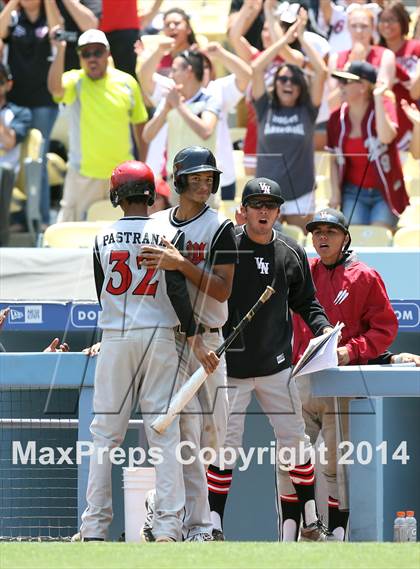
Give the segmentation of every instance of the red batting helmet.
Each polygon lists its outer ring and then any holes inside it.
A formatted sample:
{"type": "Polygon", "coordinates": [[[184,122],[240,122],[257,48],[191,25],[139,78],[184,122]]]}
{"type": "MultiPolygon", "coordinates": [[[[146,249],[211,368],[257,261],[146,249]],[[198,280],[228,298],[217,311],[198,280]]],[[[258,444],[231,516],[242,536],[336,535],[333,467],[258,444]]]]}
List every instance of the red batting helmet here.
{"type": "Polygon", "coordinates": [[[122,199],[132,196],[147,196],[147,205],[152,205],[155,200],[155,183],[153,171],[147,165],[140,161],[130,160],[118,165],[113,171],[111,176],[110,199],[115,208],[121,203],[122,199]]]}

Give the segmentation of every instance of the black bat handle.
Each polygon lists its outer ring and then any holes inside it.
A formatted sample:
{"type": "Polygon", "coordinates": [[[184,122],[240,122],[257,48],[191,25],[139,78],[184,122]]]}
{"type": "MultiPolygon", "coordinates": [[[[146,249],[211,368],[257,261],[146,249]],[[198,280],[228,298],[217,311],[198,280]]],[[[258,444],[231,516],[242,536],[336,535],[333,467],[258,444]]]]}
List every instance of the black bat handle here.
{"type": "Polygon", "coordinates": [[[247,325],[252,319],[261,306],[266,303],[275,291],[274,287],[267,286],[265,290],[254,305],[241,320],[235,328],[232,331],[227,338],[219,347],[214,353],[219,357],[223,354],[230,345],[239,334],[247,325]]]}

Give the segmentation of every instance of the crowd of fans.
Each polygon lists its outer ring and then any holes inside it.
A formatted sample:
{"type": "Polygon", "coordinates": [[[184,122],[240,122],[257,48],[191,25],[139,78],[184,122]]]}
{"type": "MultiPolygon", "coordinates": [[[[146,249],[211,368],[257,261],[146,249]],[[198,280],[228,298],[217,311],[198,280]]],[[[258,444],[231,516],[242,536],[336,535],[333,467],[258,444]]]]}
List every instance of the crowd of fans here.
{"type": "MultiPolygon", "coordinates": [[[[19,146],[31,128],[39,129],[43,136],[42,175],[40,193],[41,231],[56,219],[51,203],[47,169],[47,156],[51,133],[61,107],[66,107],[69,135],[67,173],[57,221],[83,220],[91,203],[107,198],[109,174],[117,164],[133,157],[147,161],[160,181],[163,208],[176,200],[171,177],[172,158],[181,148],[196,144],[212,149],[222,170],[221,189],[211,204],[218,208],[220,200],[231,200],[243,190],[236,185],[234,154],[229,130],[234,114],[246,129],[243,144],[245,174],[269,177],[279,182],[285,201],[281,214],[288,223],[304,228],[316,207],[315,151],[331,151],[331,207],[341,209],[353,224],[375,224],[395,230],[400,216],[409,203],[401,163],[401,150],[420,158],[420,11],[409,12],[400,0],[374,2],[330,0],[289,3],[272,0],[232,0],[225,45],[209,40],[193,27],[189,16],[180,6],[161,12],[162,0],[156,0],[147,12],[138,13],[137,0],[5,0],[0,3],[0,46],[3,63],[0,67],[0,169],[15,172],[19,169],[19,146]]],[[[25,231],[24,209],[11,217],[12,231],[25,231]]]]}

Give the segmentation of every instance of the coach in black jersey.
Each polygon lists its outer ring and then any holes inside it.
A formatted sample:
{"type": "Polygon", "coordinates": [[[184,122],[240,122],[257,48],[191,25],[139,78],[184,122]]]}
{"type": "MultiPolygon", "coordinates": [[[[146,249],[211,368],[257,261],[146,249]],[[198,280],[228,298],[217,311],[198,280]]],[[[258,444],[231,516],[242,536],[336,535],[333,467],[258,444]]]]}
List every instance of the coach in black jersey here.
{"type": "MultiPolygon", "coordinates": [[[[236,236],[240,260],[235,271],[232,293],[228,302],[229,318],[223,330],[225,338],[269,284],[277,291],[268,304],[263,307],[245,329],[240,339],[229,348],[226,357],[229,391],[229,416],[225,447],[239,448],[242,444],[245,415],[253,391],[275,431],[278,448],[287,447],[296,451],[296,460],[289,473],[299,501],[304,523],[300,539],[325,541],[329,535],[318,518],[314,492],[315,472],[310,460],[311,444],[305,432],[301,402],[294,380],[290,379],[292,327],[290,309],[301,315],[316,336],[330,328],[330,324],[321,306],[315,298],[315,291],[305,251],[293,240],[278,233],[273,228],[283,201],[279,185],[268,178],[257,178],[248,182],[243,191],[241,209],[246,221],[244,226],[237,227],[236,236]]],[[[224,508],[232,478],[232,470],[210,465],[208,472],[209,497],[215,536],[223,540],[222,525],[224,508]]],[[[296,540],[299,528],[290,526],[289,519],[282,529],[282,540],[287,541],[296,540]]]]}

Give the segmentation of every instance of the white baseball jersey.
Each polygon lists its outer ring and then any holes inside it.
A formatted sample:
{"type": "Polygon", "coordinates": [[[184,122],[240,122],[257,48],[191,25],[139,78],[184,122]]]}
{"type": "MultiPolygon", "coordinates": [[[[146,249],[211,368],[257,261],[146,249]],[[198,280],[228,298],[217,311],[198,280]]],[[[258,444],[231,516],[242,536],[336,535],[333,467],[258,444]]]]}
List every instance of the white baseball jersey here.
{"type": "MultiPolygon", "coordinates": [[[[233,230],[233,223],[222,214],[207,205],[201,212],[191,219],[184,221],[177,220],[176,215],[177,207],[155,213],[152,217],[159,220],[166,220],[175,228],[182,231],[185,235],[185,250],[183,254],[195,265],[203,269],[210,269],[213,265],[224,264],[233,264],[237,262],[237,248],[233,230]]],[[[228,314],[227,302],[220,302],[201,291],[187,279],[187,285],[196,319],[204,325],[213,328],[221,328],[226,321],[228,314]]]]}
{"type": "Polygon", "coordinates": [[[176,246],[183,237],[183,233],[170,225],[167,220],[136,216],[137,217],[123,217],[97,235],[94,251],[94,266],[96,286],[99,300],[102,310],[99,315],[99,325],[103,330],[124,331],[153,327],[174,327],[180,323],[167,293],[165,272],[161,270],[147,269],[141,266],[141,246],[146,244],[161,245],[163,236],[176,246]]]}

